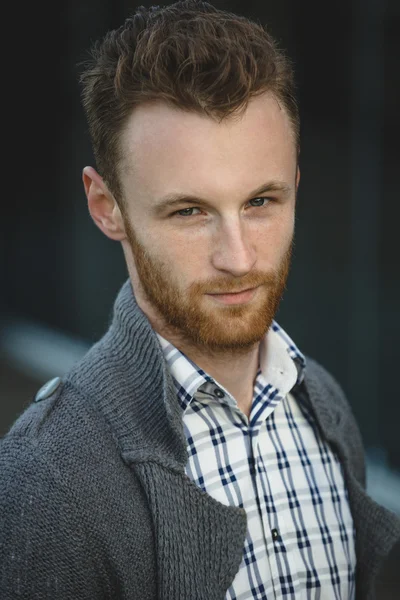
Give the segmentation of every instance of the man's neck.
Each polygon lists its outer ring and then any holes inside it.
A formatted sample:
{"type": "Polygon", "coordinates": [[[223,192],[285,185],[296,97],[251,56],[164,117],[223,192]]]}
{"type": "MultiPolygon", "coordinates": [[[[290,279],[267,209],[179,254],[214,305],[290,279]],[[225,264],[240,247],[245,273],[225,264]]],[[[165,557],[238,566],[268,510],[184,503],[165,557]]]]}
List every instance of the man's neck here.
{"type": "Polygon", "coordinates": [[[240,356],[228,355],[219,359],[212,358],[195,351],[190,354],[186,351],[181,349],[189,358],[229,392],[237,402],[239,408],[248,418],[250,414],[253,397],[253,390],[259,364],[259,345],[249,350],[247,354],[241,354],[240,356]]]}

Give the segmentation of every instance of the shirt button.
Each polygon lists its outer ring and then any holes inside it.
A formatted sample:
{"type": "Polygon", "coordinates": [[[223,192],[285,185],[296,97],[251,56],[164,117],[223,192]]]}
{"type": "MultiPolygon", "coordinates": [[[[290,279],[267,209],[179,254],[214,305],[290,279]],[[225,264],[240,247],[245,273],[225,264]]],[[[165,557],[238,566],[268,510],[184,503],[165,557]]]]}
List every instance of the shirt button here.
{"type": "Polygon", "coordinates": [[[273,530],[272,528],[272,536],[274,541],[277,541],[278,540],[280,536],[278,530],[274,528],[273,530]]]}
{"type": "Polygon", "coordinates": [[[215,388],[214,392],[215,394],[218,398],[222,398],[225,397],[225,393],[219,388],[215,388]]]}

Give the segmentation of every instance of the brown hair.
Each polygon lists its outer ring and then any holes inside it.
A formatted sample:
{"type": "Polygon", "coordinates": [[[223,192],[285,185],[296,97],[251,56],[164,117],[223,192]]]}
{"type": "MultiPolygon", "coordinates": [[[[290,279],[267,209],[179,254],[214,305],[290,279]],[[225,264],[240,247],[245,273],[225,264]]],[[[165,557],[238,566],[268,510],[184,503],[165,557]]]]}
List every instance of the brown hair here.
{"type": "Polygon", "coordinates": [[[296,142],[299,147],[299,116],[294,91],[293,74],[290,63],[266,30],[262,26],[243,17],[217,9],[208,3],[195,0],[184,0],[165,7],[142,7],[118,29],[108,32],[102,41],[96,43],[92,49],[92,57],[81,77],[83,85],[83,104],[87,117],[97,168],[121,207],[123,201],[117,168],[122,159],[120,140],[121,130],[135,106],[151,100],[161,100],[181,109],[205,114],[218,120],[244,111],[250,98],[267,91],[271,91],[285,109],[291,121],[296,142]]]}

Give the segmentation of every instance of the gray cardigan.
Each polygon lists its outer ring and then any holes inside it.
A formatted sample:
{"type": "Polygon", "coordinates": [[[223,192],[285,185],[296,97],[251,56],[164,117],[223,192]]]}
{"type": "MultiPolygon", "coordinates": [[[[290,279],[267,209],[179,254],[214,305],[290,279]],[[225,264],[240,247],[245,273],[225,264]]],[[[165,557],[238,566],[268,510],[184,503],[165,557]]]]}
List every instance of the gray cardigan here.
{"type": "MultiPolygon", "coordinates": [[[[199,489],[185,474],[187,455],[181,415],[172,380],[155,333],[135,300],[129,279],[117,297],[111,326],[106,333],[62,380],[61,385],[46,399],[30,404],[0,444],[0,595],[1,599],[60,600],[222,600],[240,565],[246,529],[246,515],[243,509],[223,505],[199,489]]],[[[357,536],[357,600],[373,598],[373,583],[383,558],[400,536],[400,524],[396,517],[366,495],[362,443],[352,414],[338,383],[320,366],[309,358],[305,385],[319,428],[338,454],[343,465],[357,536]]]]}

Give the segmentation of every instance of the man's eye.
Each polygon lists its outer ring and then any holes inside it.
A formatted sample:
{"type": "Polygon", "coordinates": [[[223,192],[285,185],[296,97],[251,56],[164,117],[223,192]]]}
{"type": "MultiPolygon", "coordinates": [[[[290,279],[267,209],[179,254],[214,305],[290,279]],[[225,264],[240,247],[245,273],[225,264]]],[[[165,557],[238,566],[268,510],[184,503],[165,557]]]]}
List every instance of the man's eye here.
{"type": "Polygon", "coordinates": [[[193,216],[193,214],[189,211],[197,210],[201,210],[195,207],[190,207],[188,208],[182,209],[173,213],[173,217],[175,215],[183,216],[184,217],[193,216]]]}
{"type": "Polygon", "coordinates": [[[270,200],[270,198],[264,197],[260,197],[259,198],[255,198],[249,201],[249,202],[254,203],[256,204],[252,204],[252,206],[257,207],[262,207],[267,205],[270,200]],[[265,201],[265,205],[264,203],[265,201]]]}

